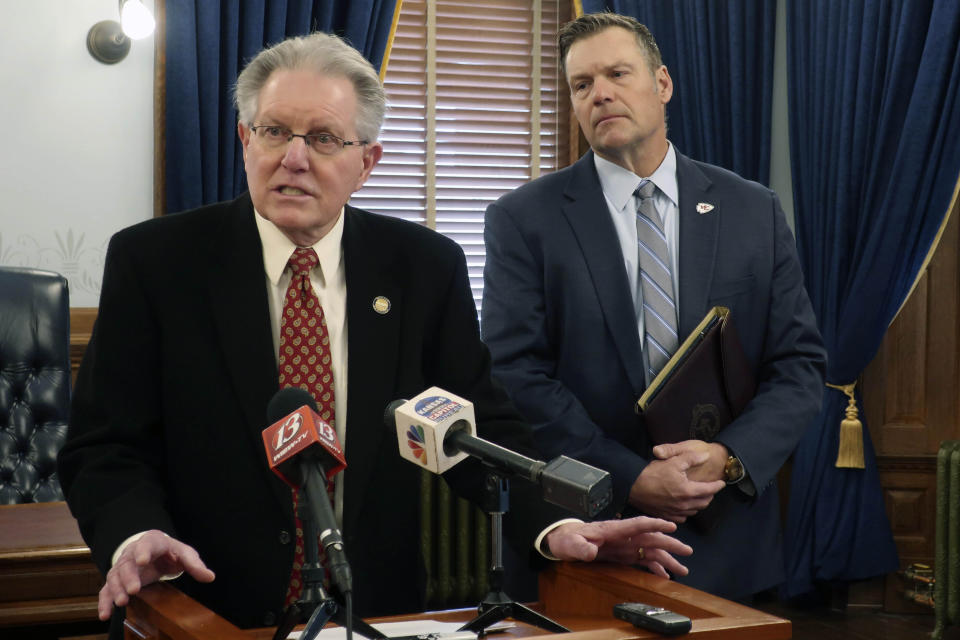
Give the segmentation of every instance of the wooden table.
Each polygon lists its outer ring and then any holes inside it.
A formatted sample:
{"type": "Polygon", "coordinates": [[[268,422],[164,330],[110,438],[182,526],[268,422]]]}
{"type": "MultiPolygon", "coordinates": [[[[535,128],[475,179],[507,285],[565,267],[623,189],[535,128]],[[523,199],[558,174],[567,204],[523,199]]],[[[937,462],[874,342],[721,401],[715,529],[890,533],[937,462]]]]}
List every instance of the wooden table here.
{"type": "Polygon", "coordinates": [[[90,551],[82,541],[76,522],[64,502],[10,505],[0,506],[0,638],[4,635],[2,628],[39,624],[96,621],[96,596],[101,584],[101,578],[91,559],[90,551]]]}
{"type": "MultiPolygon", "coordinates": [[[[490,637],[503,639],[532,637],[561,640],[630,640],[662,637],[613,618],[611,613],[613,604],[629,600],[657,604],[688,616],[693,620],[692,631],[684,637],[715,640],[778,640],[791,638],[791,622],[628,567],[598,564],[560,563],[545,572],[540,577],[540,602],[533,607],[573,631],[568,634],[553,634],[522,624],[490,637]]],[[[154,584],[133,598],[127,609],[127,638],[143,640],[227,640],[270,640],[274,629],[241,630],[168,584],[154,584]]],[[[420,619],[465,622],[475,617],[475,609],[462,609],[370,620],[371,622],[420,619]]]]}

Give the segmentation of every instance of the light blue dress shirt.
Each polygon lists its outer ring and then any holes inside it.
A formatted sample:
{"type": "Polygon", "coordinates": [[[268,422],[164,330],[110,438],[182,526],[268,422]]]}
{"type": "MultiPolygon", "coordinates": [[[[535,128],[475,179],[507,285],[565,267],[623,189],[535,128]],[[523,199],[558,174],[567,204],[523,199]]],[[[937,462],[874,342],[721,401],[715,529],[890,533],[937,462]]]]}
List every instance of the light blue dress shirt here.
{"type": "MultiPolygon", "coordinates": [[[[643,178],[622,167],[594,154],[595,165],[609,212],[620,243],[634,308],[638,332],[642,342],[644,333],[641,286],[639,274],[639,252],[636,223],[637,209],[640,201],[633,195],[643,178]]],[[[674,299],[679,311],[678,280],[678,229],[679,225],[678,204],[678,186],[676,174],[676,152],[671,143],[659,167],[648,177],[657,187],[654,197],[654,205],[663,222],[671,264],[674,299]]]]}

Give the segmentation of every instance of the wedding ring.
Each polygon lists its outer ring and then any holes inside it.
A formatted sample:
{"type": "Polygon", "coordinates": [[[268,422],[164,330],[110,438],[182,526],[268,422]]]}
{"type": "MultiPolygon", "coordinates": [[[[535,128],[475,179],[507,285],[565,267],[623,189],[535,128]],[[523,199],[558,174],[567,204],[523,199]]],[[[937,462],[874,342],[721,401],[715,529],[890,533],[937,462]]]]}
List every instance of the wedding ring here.
{"type": "Polygon", "coordinates": [[[640,560],[644,559],[645,555],[644,549],[643,548],[639,548],[638,551],[638,556],[640,560]]]}

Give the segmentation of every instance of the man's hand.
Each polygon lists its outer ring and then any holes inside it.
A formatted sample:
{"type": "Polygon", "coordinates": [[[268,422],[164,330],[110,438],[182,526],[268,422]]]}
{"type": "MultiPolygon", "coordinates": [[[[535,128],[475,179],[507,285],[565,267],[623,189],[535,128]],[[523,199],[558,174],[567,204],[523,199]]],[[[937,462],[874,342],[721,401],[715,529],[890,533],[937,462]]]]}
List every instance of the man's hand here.
{"type": "Polygon", "coordinates": [[[690,455],[689,459],[702,460],[704,452],[708,457],[701,463],[690,467],[686,473],[688,479],[703,482],[710,482],[724,479],[724,467],[730,452],[723,444],[715,442],[706,442],[702,440],[688,440],[677,443],[657,445],[653,449],[653,454],[657,459],[665,460],[673,457],[690,455]]]}
{"type": "Polygon", "coordinates": [[[137,594],[143,587],[155,582],[164,576],[186,572],[199,582],[212,582],[216,575],[207,568],[193,548],[157,530],[151,530],[124,548],[114,565],[107,574],[105,583],[99,593],[98,612],[100,620],[109,620],[114,605],[120,607],[128,605],[130,595],[137,594]]]}
{"type": "Polygon", "coordinates": [[[675,559],[673,555],[687,556],[692,554],[692,548],[667,534],[676,530],[676,525],[661,519],[638,516],[622,520],[611,520],[587,523],[566,523],[549,532],[545,539],[549,547],[550,554],[562,560],[599,561],[617,562],[645,566],[654,574],[669,578],[668,571],[677,575],[687,575],[688,569],[675,559]]]}
{"type": "Polygon", "coordinates": [[[727,451],[722,445],[695,440],[669,445],[659,445],[654,448],[654,455],[659,458],[650,462],[641,473],[630,490],[629,503],[642,512],[681,524],[708,505],[715,494],[727,485],[721,478],[726,455],[720,458],[717,449],[727,451]],[[716,459],[722,460],[718,473],[714,468],[716,459]]]}

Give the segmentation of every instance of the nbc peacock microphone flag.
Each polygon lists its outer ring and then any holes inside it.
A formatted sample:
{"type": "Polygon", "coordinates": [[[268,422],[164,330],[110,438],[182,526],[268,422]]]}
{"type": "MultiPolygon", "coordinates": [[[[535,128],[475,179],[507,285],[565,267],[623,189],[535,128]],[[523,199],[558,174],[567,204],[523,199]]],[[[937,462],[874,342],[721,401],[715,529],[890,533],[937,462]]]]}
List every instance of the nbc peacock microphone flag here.
{"type": "Polygon", "coordinates": [[[441,474],[467,457],[467,453],[461,451],[448,455],[444,450],[444,437],[452,430],[462,430],[472,436],[476,435],[474,407],[471,402],[437,387],[431,387],[395,409],[394,416],[401,457],[437,474],[441,474]]]}

